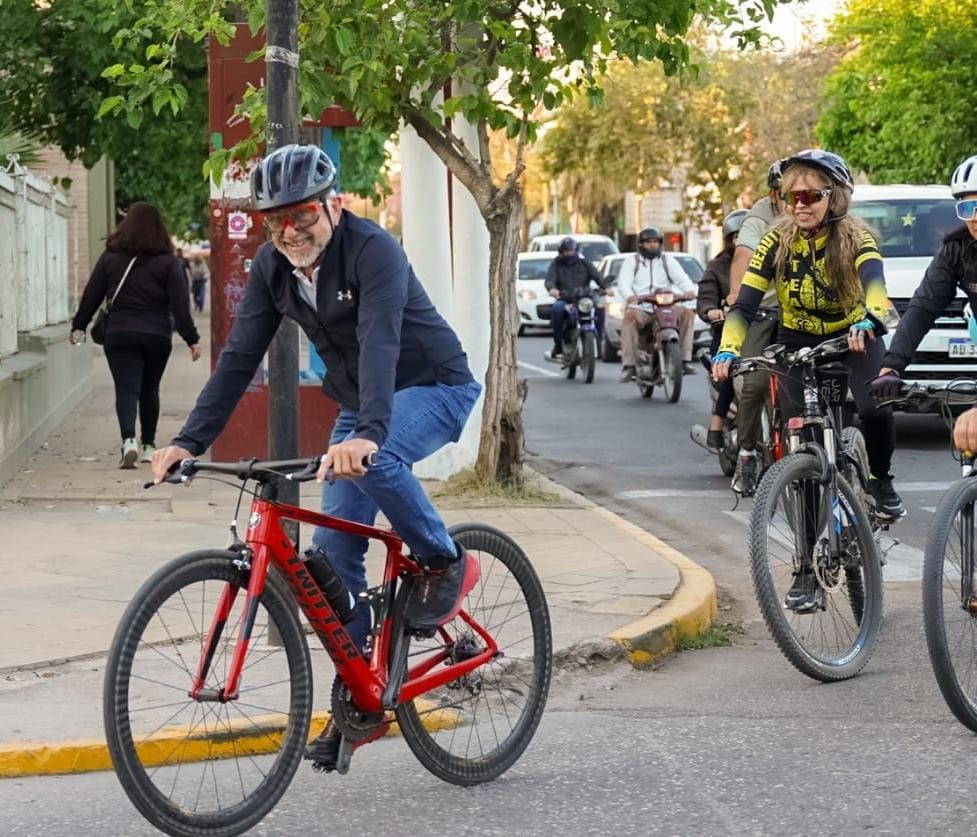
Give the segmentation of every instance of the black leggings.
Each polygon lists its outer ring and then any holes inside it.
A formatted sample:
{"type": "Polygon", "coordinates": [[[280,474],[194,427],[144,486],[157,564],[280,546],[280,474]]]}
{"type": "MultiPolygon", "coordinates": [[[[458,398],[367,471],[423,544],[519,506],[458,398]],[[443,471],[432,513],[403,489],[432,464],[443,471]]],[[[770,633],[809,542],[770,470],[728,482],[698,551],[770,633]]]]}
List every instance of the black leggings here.
{"type": "MultiPolygon", "coordinates": [[[[724,418],[728,415],[729,409],[734,399],[734,379],[731,375],[718,384],[712,384],[717,394],[713,411],[713,415],[724,418]]],[[[712,338],[710,348],[710,358],[715,356],[718,351],[723,327],[712,326],[712,338]]]]}
{"type": "Polygon", "coordinates": [[[116,411],[122,439],[135,438],[137,404],[141,430],[140,441],[144,444],[154,444],[160,410],[159,385],[172,348],[171,338],[158,335],[132,332],[110,332],[105,339],[104,350],[115,385],[116,411]]]}
{"type": "MultiPolygon", "coordinates": [[[[895,446],[895,424],[891,406],[879,407],[867,392],[867,381],[878,375],[885,352],[885,345],[880,337],[869,344],[866,352],[862,354],[850,352],[838,359],[847,366],[850,372],[849,385],[864,432],[867,453],[872,476],[882,478],[890,476],[891,459],[895,446]]],[[[803,410],[803,386],[800,369],[795,367],[789,377],[780,376],[779,385],[779,400],[783,420],[800,415],[803,410]]],[[[784,343],[791,352],[805,345],[812,348],[827,340],[841,335],[837,333],[825,336],[806,335],[780,328],[778,342],[784,343]]]]}

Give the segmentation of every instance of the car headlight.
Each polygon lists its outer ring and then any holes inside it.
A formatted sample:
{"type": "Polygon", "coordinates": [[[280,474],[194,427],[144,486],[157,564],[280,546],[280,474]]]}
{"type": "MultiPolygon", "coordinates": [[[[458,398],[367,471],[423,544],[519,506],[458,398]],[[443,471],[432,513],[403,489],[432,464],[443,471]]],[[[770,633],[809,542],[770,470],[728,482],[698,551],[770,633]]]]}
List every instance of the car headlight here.
{"type": "Polygon", "coordinates": [[[525,288],[524,290],[519,290],[518,295],[519,299],[528,301],[536,299],[536,292],[525,288]]]}
{"type": "Polygon", "coordinates": [[[607,305],[606,312],[606,316],[618,319],[623,319],[625,311],[625,307],[624,303],[618,300],[614,300],[607,305]]]}
{"type": "Polygon", "coordinates": [[[577,303],[577,307],[580,313],[587,314],[592,313],[594,306],[594,301],[589,297],[581,297],[577,303]]]}

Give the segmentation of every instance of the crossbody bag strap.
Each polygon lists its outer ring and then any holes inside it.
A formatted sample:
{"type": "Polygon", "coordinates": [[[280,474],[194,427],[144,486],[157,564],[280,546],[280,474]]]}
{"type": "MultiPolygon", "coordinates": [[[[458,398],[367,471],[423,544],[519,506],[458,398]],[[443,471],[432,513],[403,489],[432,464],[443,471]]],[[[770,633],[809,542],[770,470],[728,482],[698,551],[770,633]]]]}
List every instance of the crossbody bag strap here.
{"type": "Polygon", "coordinates": [[[111,299],[108,304],[107,308],[110,309],[114,303],[133,266],[136,261],[137,257],[133,257],[129,263],[118,286],[113,294],[111,299]]]}

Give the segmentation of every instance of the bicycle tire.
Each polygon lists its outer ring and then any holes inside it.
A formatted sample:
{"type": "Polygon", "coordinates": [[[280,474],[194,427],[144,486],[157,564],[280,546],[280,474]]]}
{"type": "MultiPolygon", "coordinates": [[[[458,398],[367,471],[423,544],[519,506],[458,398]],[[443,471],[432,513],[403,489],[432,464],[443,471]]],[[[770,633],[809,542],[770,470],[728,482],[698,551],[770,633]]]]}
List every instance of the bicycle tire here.
{"type": "Polygon", "coordinates": [[[865,440],[863,435],[858,428],[851,426],[844,426],[841,437],[842,449],[847,456],[841,457],[839,463],[842,473],[849,484],[855,491],[865,509],[872,511],[876,508],[874,499],[867,489],[867,482],[870,476],[870,468],[865,440]],[[852,459],[858,464],[856,469],[852,459]]]}
{"type": "MultiPolygon", "coordinates": [[[[513,539],[492,527],[478,524],[461,524],[449,530],[454,540],[480,561],[481,578],[466,600],[465,609],[492,634],[502,655],[459,680],[396,708],[396,716],[407,745],[425,768],[443,780],[466,787],[495,779],[512,766],[530,743],[545,709],[552,669],[552,641],[549,615],[542,586],[527,556],[513,539]],[[427,729],[424,724],[425,706],[433,700],[437,711],[446,708],[460,710],[463,716],[447,729],[427,729]],[[482,751],[483,736],[492,736],[495,746],[488,752],[482,751]],[[517,637],[516,641],[506,644],[506,637],[517,637]],[[509,732],[499,739],[503,727],[509,732]]],[[[458,647],[471,638],[471,632],[459,617],[444,627],[458,647]]],[[[440,640],[413,640],[415,653],[431,653],[440,640]]]]}
{"type": "MultiPolygon", "coordinates": [[[[977,479],[967,478],[954,484],[945,492],[936,509],[924,553],[922,589],[924,626],[930,661],[943,698],[954,716],[966,727],[977,732],[977,690],[974,683],[974,666],[977,661],[977,621],[963,607],[959,578],[964,555],[959,540],[958,516],[969,506],[972,511],[977,495],[977,479]],[[956,568],[948,567],[948,551],[955,540],[958,553],[956,568]],[[952,594],[956,595],[955,620],[948,620],[947,601],[953,602],[952,594]],[[955,658],[965,653],[969,641],[970,662],[955,663],[955,658]],[[966,683],[962,682],[961,672],[967,672],[966,683]],[[948,636],[948,621],[952,623],[950,633],[956,636],[948,636]]],[[[970,555],[971,567],[974,556],[970,555]]]]}
{"type": "MultiPolygon", "coordinates": [[[[112,764],[127,796],[145,818],[163,832],[180,837],[229,837],[250,829],[272,809],[293,778],[307,742],[312,708],[312,674],[309,650],[285,586],[269,573],[259,606],[248,651],[237,702],[197,702],[188,696],[202,645],[215,611],[208,604],[207,581],[218,593],[229,583],[239,587],[234,606],[241,612],[249,573],[234,566],[235,552],[205,550],[185,554],[162,567],[147,580],[132,599],[113,638],[104,680],[103,718],[112,764]],[[148,750],[161,727],[149,732],[157,720],[142,721],[156,699],[173,701],[163,709],[163,733],[184,738],[174,745],[169,737],[156,752],[166,752],[158,765],[148,750]],[[282,690],[288,691],[280,706],[288,709],[279,747],[267,772],[259,761],[279,742],[273,726],[281,719],[269,705],[282,690]],[[224,809],[221,794],[230,792],[218,787],[218,771],[241,788],[240,801],[224,809]],[[260,642],[273,624],[281,638],[281,650],[268,651],[260,642]],[[201,811],[201,796],[212,797],[219,810],[201,811]],[[181,728],[176,720],[182,705],[190,717],[189,725],[181,728]],[[256,786],[250,793],[245,790],[245,776],[255,776],[256,786]],[[199,766],[201,779],[195,795],[191,776],[199,766]],[[180,646],[192,642],[195,633],[200,646],[182,651],[180,646]],[[244,708],[262,710],[254,719],[245,716],[244,708]],[[286,681],[280,681],[279,662],[287,665],[286,681]],[[160,683],[170,673],[178,684],[160,683]],[[255,742],[238,736],[248,731],[255,742]],[[260,686],[262,675],[274,678],[260,686]],[[228,744],[233,755],[226,759],[228,744]]],[[[228,647],[214,655],[207,687],[220,686],[220,665],[227,666],[228,647]]],[[[221,638],[234,646],[237,627],[228,621],[221,638]]]]}
{"type": "Polygon", "coordinates": [[[750,564],[755,593],[763,618],[780,651],[801,672],[823,683],[848,679],[860,672],[876,648],[882,620],[882,588],[881,561],[864,509],[844,477],[838,474],[839,513],[847,523],[842,534],[858,551],[846,561],[835,565],[827,556],[818,557],[810,543],[812,566],[817,566],[817,600],[823,605],[801,614],[784,606],[784,591],[797,566],[793,541],[800,512],[811,526],[815,538],[820,542],[822,530],[835,519],[819,497],[817,520],[803,510],[806,504],[800,492],[813,490],[821,471],[817,461],[811,454],[799,453],[786,456],[769,468],[759,487],[749,525],[750,564]],[[817,650],[813,646],[820,640],[837,647],[817,650]],[[783,558],[775,553],[789,543],[783,558]],[[840,638],[832,644],[830,637],[835,633],[840,638]],[[781,511],[778,501],[787,496],[781,511]],[[826,580],[835,585],[828,590],[826,580]]]}
{"type": "Polygon", "coordinates": [[[584,383],[588,384],[593,383],[596,363],[596,342],[595,335],[591,332],[585,332],[582,336],[582,370],[584,374],[584,383]]]}

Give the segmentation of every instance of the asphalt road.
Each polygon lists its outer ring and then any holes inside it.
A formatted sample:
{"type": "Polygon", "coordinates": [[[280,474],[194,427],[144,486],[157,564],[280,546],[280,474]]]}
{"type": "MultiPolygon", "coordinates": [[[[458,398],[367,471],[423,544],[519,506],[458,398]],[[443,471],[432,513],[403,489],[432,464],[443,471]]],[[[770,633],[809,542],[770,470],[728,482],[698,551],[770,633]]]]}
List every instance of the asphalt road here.
{"type": "MultiPolygon", "coordinates": [[[[565,381],[541,358],[549,339],[526,337],[519,340],[520,373],[531,380],[525,414],[528,446],[534,466],[660,536],[712,571],[721,586],[721,620],[741,623],[744,632],[731,647],[679,653],[650,673],[610,664],[558,672],[541,728],[528,751],[504,777],[486,786],[464,789],[447,785],[423,771],[400,740],[381,741],[357,753],[348,777],[318,776],[304,766],[273,814],[252,833],[263,835],[296,835],[308,833],[654,835],[931,834],[967,826],[977,741],[945,708],[930,671],[920,623],[918,565],[927,525],[942,488],[957,476],[939,419],[900,417],[895,473],[911,514],[892,531],[903,541],[889,556],[885,625],[877,652],[859,678],[825,686],[796,673],[773,646],[754,606],[745,561],[746,501],[736,508],[715,460],[688,440],[689,427],[707,415],[704,375],[686,377],[687,391],[677,405],[639,398],[636,387],[617,383],[617,367],[601,364],[593,385],[565,381]]],[[[113,774],[0,781],[0,833],[21,835],[154,834],[127,802],[113,774]]]]}

